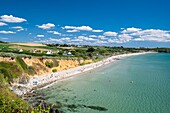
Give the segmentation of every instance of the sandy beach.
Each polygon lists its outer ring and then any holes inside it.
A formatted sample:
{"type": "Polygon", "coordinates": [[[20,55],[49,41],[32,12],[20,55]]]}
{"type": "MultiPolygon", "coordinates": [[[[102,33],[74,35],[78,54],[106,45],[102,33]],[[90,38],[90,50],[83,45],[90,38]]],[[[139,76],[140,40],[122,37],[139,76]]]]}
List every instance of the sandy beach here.
{"type": "Polygon", "coordinates": [[[143,52],[141,53],[135,53],[125,54],[113,56],[98,62],[85,65],[81,66],[80,66],[66,70],[59,72],[57,72],[45,75],[38,76],[34,76],[30,78],[27,84],[20,84],[14,83],[10,89],[14,91],[16,94],[22,96],[20,95],[26,94],[26,93],[38,88],[42,88],[43,87],[51,84],[57,81],[66,79],[67,78],[68,78],[81,73],[86,72],[93,69],[97,68],[110,63],[118,60],[119,59],[130,56],[145,54],[152,53],[154,52],[143,52]],[[19,89],[18,87],[19,85],[19,89]]]}

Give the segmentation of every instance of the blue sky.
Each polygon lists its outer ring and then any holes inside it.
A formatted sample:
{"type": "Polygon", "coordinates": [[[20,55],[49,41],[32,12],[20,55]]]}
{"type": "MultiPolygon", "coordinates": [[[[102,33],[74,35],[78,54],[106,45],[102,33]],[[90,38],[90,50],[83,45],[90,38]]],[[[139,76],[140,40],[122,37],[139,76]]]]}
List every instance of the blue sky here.
{"type": "Polygon", "coordinates": [[[4,41],[21,42],[28,42],[51,43],[58,43],[77,44],[100,45],[116,46],[137,47],[170,47],[170,0],[139,0],[141,1],[133,0],[14,0],[0,0],[0,40],[4,41]]]}

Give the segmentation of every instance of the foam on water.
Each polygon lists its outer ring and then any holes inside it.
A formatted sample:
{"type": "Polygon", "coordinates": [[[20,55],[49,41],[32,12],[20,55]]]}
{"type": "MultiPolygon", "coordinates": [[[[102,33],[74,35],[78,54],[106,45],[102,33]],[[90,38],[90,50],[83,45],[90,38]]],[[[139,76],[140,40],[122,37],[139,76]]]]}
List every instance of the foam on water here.
{"type": "Polygon", "coordinates": [[[98,113],[102,112],[109,113],[170,113],[170,54],[155,53],[153,54],[149,54],[125,58],[119,61],[86,73],[80,75],[64,81],[59,82],[55,84],[49,88],[40,90],[42,92],[48,97],[47,101],[56,104],[56,101],[60,101],[65,107],[61,108],[67,113],[77,112],[80,113],[98,113]]]}

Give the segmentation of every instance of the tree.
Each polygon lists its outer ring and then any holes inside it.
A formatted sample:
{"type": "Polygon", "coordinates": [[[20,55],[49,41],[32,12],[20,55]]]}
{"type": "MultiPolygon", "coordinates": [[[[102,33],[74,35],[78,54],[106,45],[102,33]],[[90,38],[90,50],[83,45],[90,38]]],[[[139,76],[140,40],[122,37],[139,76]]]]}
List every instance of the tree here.
{"type": "Polygon", "coordinates": [[[91,52],[91,53],[95,51],[96,50],[92,47],[88,48],[87,52],[91,52]]]}

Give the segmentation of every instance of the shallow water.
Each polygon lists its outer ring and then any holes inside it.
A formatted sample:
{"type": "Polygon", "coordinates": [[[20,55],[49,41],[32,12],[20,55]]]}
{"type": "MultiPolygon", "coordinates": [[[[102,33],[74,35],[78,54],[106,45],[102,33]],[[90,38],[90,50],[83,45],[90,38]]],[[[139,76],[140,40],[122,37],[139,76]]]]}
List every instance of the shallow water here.
{"type": "Polygon", "coordinates": [[[57,83],[50,87],[45,89],[40,90],[40,92],[45,94],[45,97],[48,102],[56,104],[61,102],[63,106],[61,109],[67,113],[74,113],[72,112],[81,113],[141,113],[170,113],[170,54],[156,53],[152,53],[154,54],[150,54],[128,57],[116,62],[85,73],[79,75],[57,83]]]}

